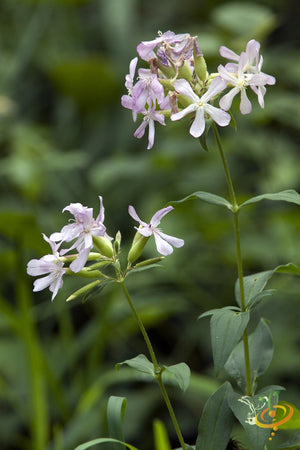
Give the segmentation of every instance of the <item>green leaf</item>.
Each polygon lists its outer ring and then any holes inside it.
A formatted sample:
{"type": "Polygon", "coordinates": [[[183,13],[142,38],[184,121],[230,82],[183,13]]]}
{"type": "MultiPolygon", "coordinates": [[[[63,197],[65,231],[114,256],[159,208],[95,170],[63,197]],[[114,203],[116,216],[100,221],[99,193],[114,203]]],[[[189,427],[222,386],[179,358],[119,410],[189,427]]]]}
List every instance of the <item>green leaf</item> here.
{"type": "Polygon", "coordinates": [[[267,199],[265,200],[279,201],[283,201],[300,205],[300,194],[298,193],[294,190],[287,190],[276,193],[269,193],[256,196],[248,200],[240,205],[240,209],[243,206],[261,201],[267,199]]]}
{"type": "MultiPolygon", "coordinates": [[[[251,374],[251,381],[253,387],[256,383],[256,378],[265,373],[273,357],[273,344],[271,334],[268,326],[262,318],[254,331],[248,338],[249,346],[249,350],[251,374]]],[[[243,342],[240,342],[233,350],[226,363],[225,366],[226,371],[235,379],[240,387],[244,390],[246,386],[246,377],[243,342]]]]}
{"type": "Polygon", "coordinates": [[[212,124],[213,120],[211,119],[206,119],[205,131],[204,132],[199,138],[200,143],[203,149],[208,152],[209,150],[206,139],[208,132],[212,124]]]}
{"type": "MultiPolygon", "coordinates": [[[[294,275],[300,275],[300,267],[299,267],[292,263],[289,263],[285,265],[278,265],[275,269],[267,271],[260,272],[249,276],[243,277],[244,282],[245,304],[249,309],[256,305],[265,297],[273,294],[274,290],[263,291],[267,283],[270,279],[275,273],[284,273],[294,275]]],[[[235,284],[235,294],[236,300],[239,306],[241,306],[240,293],[240,289],[239,280],[237,280],[235,284]]]]}
{"type": "Polygon", "coordinates": [[[74,450],[85,450],[95,445],[111,442],[112,443],[116,443],[125,445],[128,449],[133,450],[138,450],[137,448],[131,445],[124,442],[120,441],[116,439],[108,438],[99,438],[91,441],[89,441],[76,447],[74,450]]]}
{"type": "MultiPolygon", "coordinates": [[[[126,398],[114,396],[110,396],[108,401],[107,408],[107,417],[109,433],[110,437],[122,441],[124,440],[123,431],[123,427],[122,427],[126,409],[126,398]]],[[[125,449],[125,445],[120,446],[120,444],[114,444],[114,448],[119,449],[121,448],[125,449]]]]}
{"type": "Polygon", "coordinates": [[[178,364],[170,366],[162,366],[162,377],[165,382],[165,375],[171,375],[170,380],[174,380],[179,387],[184,391],[188,388],[190,379],[190,373],[191,375],[190,369],[187,364],[183,363],[178,363],[178,364]]]}
{"type": "MultiPolygon", "coordinates": [[[[246,307],[252,300],[252,299],[262,292],[268,281],[272,276],[274,274],[274,270],[270,270],[268,271],[260,272],[243,278],[244,282],[245,303],[246,307]]],[[[241,306],[240,295],[240,287],[239,280],[237,280],[235,286],[235,294],[236,300],[239,306],[241,306]]]]}
{"type": "Polygon", "coordinates": [[[218,375],[223,367],[235,346],[237,345],[240,340],[249,321],[250,316],[249,312],[239,312],[239,313],[222,308],[213,314],[210,323],[211,338],[214,364],[216,375],[218,375]]]}
{"type": "Polygon", "coordinates": [[[129,360],[127,360],[117,364],[116,365],[117,370],[123,365],[125,364],[135,369],[140,372],[144,373],[151,376],[151,377],[155,378],[155,373],[153,364],[147,359],[145,355],[141,354],[129,360]]]}
{"type": "Polygon", "coordinates": [[[293,449],[297,450],[299,448],[300,444],[300,431],[296,433],[293,436],[283,443],[280,444],[281,446],[279,450],[293,449]]]}
{"type": "MultiPolygon", "coordinates": [[[[268,440],[270,433],[270,429],[266,428],[262,428],[256,425],[255,420],[257,413],[267,406],[268,400],[262,399],[262,395],[257,395],[252,397],[246,396],[242,396],[238,393],[232,392],[228,397],[228,401],[231,409],[236,417],[239,421],[245,430],[255,450],[263,450],[266,442],[268,440]]],[[[273,420],[270,418],[270,422],[273,420]]]]}
{"type": "Polygon", "coordinates": [[[177,201],[173,201],[168,204],[176,204],[185,202],[189,200],[198,199],[202,200],[208,203],[227,207],[228,209],[232,210],[232,206],[230,202],[226,199],[217,195],[208,192],[202,191],[197,191],[182,199],[177,201]]]}
{"type": "MultiPolygon", "coordinates": [[[[284,423],[280,425],[280,429],[286,429],[284,430],[295,429],[300,429],[300,411],[295,405],[282,401],[284,402],[279,402],[278,406],[279,405],[288,410],[292,409],[292,416],[289,420],[284,423]]],[[[286,417],[286,413],[282,414],[282,409],[281,411],[278,407],[278,413],[277,413],[275,418],[275,422],[280,421],[283,415],[286,417]]]]}
{"type": "MultiPolygon", "coordinates": [[[[218,312],[219,310],[219,308],[217,308],[205,312],[198,316],[198,320],[203,318],[214,314],[218,312]]],[[[240,308],[233,306],[228,306],[221,308],[224,310],[228,310],[238,312],[242,311],[241,310],[240,308]]]]}
{"type": "Polygon", "coordinates": [[[153,424],[154,430],[154,436],[155,450],[172,450],[168,436],[166,429],[162,421],[156,419],[153,424]]]}
{"type": "Polygon", "coordinates": [[[225,450],[227,446],[234,421],[234,417],[228,404],[228,395],[232,392],[232,388],[229,382],[225,382],[208,400],[205,405],[203,411],[199,424],[198,431],[198,435],[196,443],[196,450],[225,450]]]}

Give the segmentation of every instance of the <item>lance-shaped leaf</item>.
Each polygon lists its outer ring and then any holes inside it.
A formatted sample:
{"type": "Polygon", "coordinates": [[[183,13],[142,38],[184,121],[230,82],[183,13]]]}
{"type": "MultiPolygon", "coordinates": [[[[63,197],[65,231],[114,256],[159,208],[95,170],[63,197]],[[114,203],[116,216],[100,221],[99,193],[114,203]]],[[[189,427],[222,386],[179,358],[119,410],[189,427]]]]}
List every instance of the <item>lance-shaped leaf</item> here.
{"type": "Polygon", "coordinates": [[[214,309],[206,312],[199,316],[199,319],[210,315],[212,316],[210,323],[211,337],[214,364],[216,375],[218,375],[221,369],[222,369],[234,347],[238,344],[249,321],[250,315],[248,311],[242,313],[239,307],[228,306],[220,309],[214,309]]]}
{"type": "Polygon", "coordinates": [[[281,442],[279,450],[283,450],[290,449],[296,450],[299,449],[300,445],[300,431],[298,431],[291,437],[282,443],[281,442]]]}
{"type": "Polygon", "coordinates": [[[160,420],[156,419],[153,424],[154,438],[155,450],[172,450],[171,446],[166,429],[164,425],[160,420]]]}
{"type": "Polygon", "coordinates": [[[129,444],[118,440],[117,439],[107,438],[97,438],[99,439],[95,439],[82,444],[76,447],[74,450],[85,450],[91,447],[99,444],[114,443],[118,444],[122,444],[130,450],[138,450],[137,448],[132,445],[129,444]]]}
{"type": "MultiPolygon", "coordinates": [[[[265,373],[273,357],[273,344],[271,334],[268,326],[262,318],[254,331],[248,338],[249,348],[250,365],[251,375],[251,381],[253,387],[256,383],[256,378],[265,373]]],[[[237,382],[240,387],[244,390],[246,386],[246,380],[245,359],[243,342],[240,342],[234,349],[230,355],[225,365],[226,370],[237,382]]]]}
{"type": "MultiPolygon", "coordinates": [[[[110,396],[107,406],[107,418],[109,433],[110,437],[116,439],[120,441],[124,441],[123,430],[123,420],[125,415],[126,407],[126,398],[114,396],[110,396]]],[[[125,449],[125,445],[118,444],[114,444],[115,449],[125,449]]]]}
{"type": "Polygon", "coordinates": [[[269,193],[256,196],[248,200],[240,205],[240,209],[243,206],[254,203],[259,202],[263,200],[279,201],[283,201],[300,205],[300,194],[298,193],[294,190],[286,190],[276,193],[269,193]]]}
{"type": "Polygon", "coordinates": [[[250,316],[249,312],[240,312],[238,313],[233,311],[220,309],[218,312],[214,313],[211,319],[210,324],[211,337],[213,356],[214,364],[216,375],[218,375],[225,364],[232,351],[240,340],[249,321],[250,316]]]}
{"type": "Polygon", "coordinates": [[[203,410],[198,429],[198,435],[196,443],[196,450],[226,450],[234,420],[234,417],[228,403],[228,395],[232,392],[232,388],[229,382],[225,382],[208,400],[205,405],[203,410]]]}
{"type": "Polygon", "coordinates": [[[116,364],[116,367],[118,370],[121,366],[125,364],[131,367],[144,374],[150,375],[153,378],[155,378],[155,372],[153,363],[150,362],[145,355],[141,354],[131,359],[123,361],[123,362],[116,364]]]}
{"type": "Polygon", "coordinates": [[[163,381],[167,381],[174,382],[184,391],[188,388],[190,379],[190,373],[191,375],[190,369],[187,364],[183,363],[178,363],[178,364],[170,366],[162,366],[162,375],[163,381]]]}
{"type": "MultiPolygon", "coordinates": [[[[276,273],[282,273],[294,275],[300,275],[300,267],[299,267],[292,263],[289,263],[285,265],[279,265],[274,269],[257,273],[249,276],[243,277],[244,285],[245,300],[245,304],[248,308],[252,308],[255,306],[265,297],[272,294],[275,290],[270,290],[264,291],[265,286],[272,276],[276,273]]],[[[238,279],[235,284],[235,294],[236,300],[239,306],[241,306],[240,289],[240,284],[238,279]]]]}
{"type": "MultiPolygon", "coordinates": [[[[266,428],[262,428],[256,425],[255,418],[259,411],[266,407],[268,400],[266,399],[261,399],[261,396],[255,396],[251,397],[247,396],[242,396],[236,392],[232,392],[228,397],[228,401],[231,409],[236,417],[239,421],[245,430],[252,444],[252,448],[256,450],[263,450],[266,443],[270,435],[270,429],[266,428]]],[[[270,417],[270,423],[272,420],[270,417]]]]}
{"type": "Polygon", "coordinates": [[[176,204],[185,202],[191,200],[195,199],[199,199],[204,201],[208,203],[217,205],[224,206],[231,210],[232,206],[230,202],[226,199],[222,197],[215,194],[203,191],[197,191],[182,199],[177,201],[172,201],[168,204],[176,204]]]}

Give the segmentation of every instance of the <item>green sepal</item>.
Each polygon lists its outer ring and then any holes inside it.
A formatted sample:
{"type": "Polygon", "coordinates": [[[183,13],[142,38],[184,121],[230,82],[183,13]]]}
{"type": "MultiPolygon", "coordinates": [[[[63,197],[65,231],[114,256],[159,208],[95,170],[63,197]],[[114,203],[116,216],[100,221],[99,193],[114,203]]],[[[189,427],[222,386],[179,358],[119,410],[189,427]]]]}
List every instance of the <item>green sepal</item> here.
{"type": "Polygon", "coordinates": [[[208,400],[205,405],[202,414],[199,424],[196,445],[196,450],[226,450],[234,422],[234,417],[228,403],[228,395],[232,392],[232,388],[229,382],[225,382],[208,400]]]}
{"type": "Polygon", "coordinates": [[[194,66],[195,73],[200,82],[203,83],[206,81],[208,75],[207,71],[207,67],[206,62],[203,56],[204,55],[199,56],[198,57],[194,48],[193,54],[194,66]]]}
{"type": "Polygon", "coordinates": [[[171,366],[167,366],[163,365],[161,368],[162,378],[164,382],[174,382],[179,386],[182,391],[186,391],[189,385],[191,372],[190,369],[186,363],[179,363],[171,366]]]}
{"type": "MultiPolygon", "coordinates": [[[[250,365],[251,373],[251,382],[254,392],[256,385],[256,379],[261,375],[265,373],[271,362],[273,355],[273,343],[270,330],[264,319],[261,319],[256,328],[248,337],[250,365]]],[[[244,354],[244,346],[242,341],[240,341],[231,353],[225,365],[225,369],[228,373],[231,376],[235,379],[242,390],[245,390],[246,386],[246,376],[244,354]]]]}
{"type": "Polygon", "coordinates": [[[230,202],[226,199],[222,197],[215,194],[204,191],[197,191],[180,200],[174,201],[169,202],[168,205],[178,204],[179,203],[183,203],[190,200],[199,199],[211,204],[228,207],[227,208],[232,211],[232,206],[230,202]]]}
{"type": "Polygon", "coordinates": [[[101,279],[103,280],[97,280],[90,283],[77,290],[66,299],[67,302],[71,301],[80,296],[87,293],[94,288],[98,286],[102,283],[106,281],[106,280],[101,279]]]}
{"type": "Polygon", "coordinates": [[[108,237],[104,236],[93,236],[93,243],[96,248],[100,253],[102,255],[108,258],[113,258],[113,246],[110,239],[108,237]]]}
{"type": "Polygon", "coordinates": [[[136,234],[132,245],[129,251],[128,256],[128,262],[130,266],[136,259],[138,259],[142,252],[146,244],[149,239],[149,237],[145,237],[139,233],[139,237],[135,237],[137,236],[136,234]]]}
{"type": "Polygon", "coordinates": [[[160,262],[164,259],[163,255],[162,257],[159,257],[148,259],[137,264],[133,267],[135,270],[141,268],[148,266],[150,266],[154,265],[160,267],[162,266],[156,264],[160,262]]]}
{"type": "MultiPolygon", "coordinates": [[[[107,407],[107,419],[109,434],[111,438],[117,439],[120,441],[124,441],[123,430],[123,422],[125,414],[126,408],[126,398],[114,396],[110,396],[108,400],[107,407]]],[[[125,445],[119,446],[121,445],[117,444],[113,446],[117,450],[121,448],[125,449],[125,445]]]]}
{"type": "Polygon", "coordinates": [[[84,268],[78,272],[75,273],[69,269],[66,270],[66,273],[74,275],[75,274],[82,277],[87,278],[103,278],[104,274],[97,270],[90,270],[90,268],[86,267],[88,268],[84,268]]]}

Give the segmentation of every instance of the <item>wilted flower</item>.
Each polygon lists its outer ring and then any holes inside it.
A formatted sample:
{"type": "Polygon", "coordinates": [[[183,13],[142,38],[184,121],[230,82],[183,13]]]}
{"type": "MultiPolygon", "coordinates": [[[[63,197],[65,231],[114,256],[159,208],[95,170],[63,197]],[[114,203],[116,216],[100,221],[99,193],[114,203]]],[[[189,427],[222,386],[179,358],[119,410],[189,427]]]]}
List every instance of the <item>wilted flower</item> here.
{"type": "Polygon", "coordinates": [[[141,220],[137,214],[133,206],[129,206],[128,211],[131,217],[139,223],[141,227],[134,227],[142,236],[147,237],[154,235],[157,251],[164,256],[170,255],[173,251],[172,245],[177,248],[184,246],[184,240],[170,236],[162,232],[158,226],[162,218],[174,208],[171,206],[161,209],[155,213],[151,219],[149,224],[141,220]]]}
{"type": "Polygon", "coordinates": [[[226,83],[219,77],[213,79],[207,91],[200,98],[192,89],[190,85],[186,80],[182,79],[175,82],[174,86],[177,92],[192,100],[194,102],[182,110],[176,113],[171,115],[171,120],[174,121],[179,120],[188,114],[195,112],[195,118],[190,128],[190,134],[196,138],[201,136],[205,129],[205,113],[209,115],[219,126],[227,126],[231,120],[231,116],[224,111],[211,105],[209,102],[226,87],[226,83]]]}
{"type": "Polygon", "coordinates": [[[53,293],[52,300],[54,299],[57,294],[58,290],[62,287],[63,283],[62,278],[66,271],[66,270],[63,266],[63,262],[59,259],[59,255],[58,250],[59,245],[52,240],[48,238],[44,233],[43,237],[46,242],[48,242],[52,250],[52,254],[46,255],[39,259],[33,259],[28,262],[27,269],[27,273],[32,276],[47,275],[34,281],[34,292],[43,290],[49,286],[49,290],[53,293]]]}

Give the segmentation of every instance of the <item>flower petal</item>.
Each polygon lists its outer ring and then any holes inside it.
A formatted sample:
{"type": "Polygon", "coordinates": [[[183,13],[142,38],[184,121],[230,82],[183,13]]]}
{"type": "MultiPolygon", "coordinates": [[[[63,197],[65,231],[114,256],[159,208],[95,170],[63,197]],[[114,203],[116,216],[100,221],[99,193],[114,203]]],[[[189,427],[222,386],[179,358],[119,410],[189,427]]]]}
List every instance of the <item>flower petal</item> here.
{"type": "Polygon", "coordinates": [[[234,87],[226,94],[221,98],[219,104],[222,109],[226,111],[229,110],[232,104],[233,98],[240,92],[240,88],[238,87],[234,87]]]}
{"type": "Polygon", "coordinates": [[[155,231],[154,235],[156,247],[158,252],[164,256],[166,256],[170,255],[173,251],[173,249],[171,245],[166,241],[156,232],[155,231]]]}
{"type": "Polygon", "coordinates": [[[246,89],[242,89],[241,91],[241,95],[240,110],[243,115],[251,113],[252,109],[252,106],[250,101],[247,96],[246,91],[246,89]]]}
{"type": "Polygon", "coordinates": [[[170,119],[173,121],[179,120],[181,119],[188,114],[195,111],[197,108],[198,107],[196,103],[194,103],[190,105],[177,113],[171,115],[170,119]]]}
{"type": "Polygon", "coordinates": [[[201,136],[203,133],[205,129],[205,123],[204,112],[204,108],[202,107],[197,109],[195,118],[190,128],[190,133],[193,137],[197,138],[201,136]]]}
{"type": "Polygon", "coordinates": [[[198,102],[200,99],[195,93],[189,83],[184,79],[178,79],[174,84],[175,90],[179,93],[189,98],[195,102],[198,102]]]}
{"type": "Polygon", "coordinates": [[[150,221],[150,224],[154,227],[156,227],[160,222],[163,217],[172,210],[175,209],[171,206],[168,206],[168,207],[158,210],[152,217],[150,221]]]}
{"type": "Polygon", "coordinates": [[[220,126],[226,126],[230,123],[231,119],[231,118],[230,114],[224,111],[209,104],[206,104],[204,107],[206,113],[209,114],[212,119],[220,126]]]}

